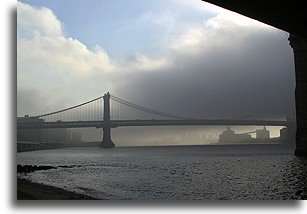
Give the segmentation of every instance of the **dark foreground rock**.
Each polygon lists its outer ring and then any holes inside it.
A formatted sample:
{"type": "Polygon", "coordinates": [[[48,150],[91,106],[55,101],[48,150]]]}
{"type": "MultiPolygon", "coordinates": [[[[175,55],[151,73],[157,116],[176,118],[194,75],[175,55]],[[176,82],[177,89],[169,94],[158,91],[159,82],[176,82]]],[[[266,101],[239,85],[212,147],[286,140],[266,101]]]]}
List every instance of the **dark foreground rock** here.
{"type": "Polygon", "coordinates": [[[17,200],[96,200],[98,199],[89,196],[73,192],[67,191],[63,189],[46,185],[35,183],[30,182],[24,179],[17,179],[17,200]]]}
{"type": "Polygon", "coordinates": [[[39,170],[44,170],[53,169],[57,167],[49,166],[45,166],[29,165],[22,165],[18,164],[17,167],[17,173],[28,173],[33,172],[39,170]]]}
{"type": "Polygon", "coordinates": [[[80,167],[80,165],[62,165],[55,167],[56,166],[41,165],[43,166],[31,165],[24,165],[18,164],[17,167],[17,173],[23,173],[25,174],[33,172],[39,170],[44,170],[55,169],[59,167],[60,168],[67,168],[80,167]]]}

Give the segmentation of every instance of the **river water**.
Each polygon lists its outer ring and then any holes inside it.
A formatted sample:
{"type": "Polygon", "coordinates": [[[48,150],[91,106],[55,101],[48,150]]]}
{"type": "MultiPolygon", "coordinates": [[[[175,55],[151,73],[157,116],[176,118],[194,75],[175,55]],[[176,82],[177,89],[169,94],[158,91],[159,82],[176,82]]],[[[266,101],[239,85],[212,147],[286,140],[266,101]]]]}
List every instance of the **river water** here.
{"type": "Polygon", "coordinates": [[[247,146],[240,145],[236,146],[183,146],[161,147],[122,147],[107,149],[92,147],[46,150],[17,153],[17,164],[50,165],[57,167],[56,169],[37,171],[22,176],[32,181],[55,186],[102,199],[115,199],[150,200],[154,199],[189,200],[238,200],[245,199],[249,200],[286,199],[307,199],[306,189],[307,159],[295,157],[292,151],[281,149],[275,145],[251,145],[247,146]]]}

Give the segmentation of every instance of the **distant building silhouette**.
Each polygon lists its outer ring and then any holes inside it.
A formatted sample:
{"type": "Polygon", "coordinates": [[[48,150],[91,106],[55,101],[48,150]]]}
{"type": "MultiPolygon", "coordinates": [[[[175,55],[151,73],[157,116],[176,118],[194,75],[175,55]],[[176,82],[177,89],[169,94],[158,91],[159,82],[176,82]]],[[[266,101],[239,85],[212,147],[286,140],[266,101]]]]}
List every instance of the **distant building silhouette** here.
{"type": "MultiPolygon", "coordinates": [[[[42,141],[43,137],[42,129],[17,129],[17,140],[20,141],[24,141],[37,142],[42,141]]],[[[17,117],[17,122],[32,123],[34,123],[45,122],[41,119],[33,117],[29,117],[29,115],[25,115],[25,117],[17,117]]]]}
{"type": "MultiPolygon", "coordinates": [[[[71,142],[78,143],[82,141],[81,131],[72,131],[68,129],[64,128],[53,128],[51,129],[17,129],[17,140],[19,141],[32,142],[62,142],[60,143],[71,142]]],[[[39,123],[45,122],[43,121],[45,120],[34,117],[30,117],[26,114],[25,117],[18,117],[16,121],[20,121],[28,123],[39,123]]]]}
{"type": "Polygon", "coordinates": [[[256,139],[263,140],[271,139],[270,138],[270,131],[265,128],[267,127],[263,127],[263,129],[256,130],[256,139]]]}
{"type": "Polygon", "coordinates": [[[247,143],[251,141],[252,139],[251,135],[247,134],[248,133],[241,134],[237,134],[228,126],[225,131],[222,132],[219,136],[219,143],[222,144],[232,144],[243,143],[247,143]]]}

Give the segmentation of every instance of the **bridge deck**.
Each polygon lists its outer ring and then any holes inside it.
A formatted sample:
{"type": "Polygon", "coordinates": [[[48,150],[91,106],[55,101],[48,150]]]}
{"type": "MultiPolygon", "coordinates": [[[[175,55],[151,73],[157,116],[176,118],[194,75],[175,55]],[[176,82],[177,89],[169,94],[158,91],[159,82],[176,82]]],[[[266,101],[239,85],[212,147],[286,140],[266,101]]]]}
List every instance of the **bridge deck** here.
{"type": "Polygon", "coordinates": [[[184,126],[188,126],[192,125],[196,126],[201,125],[229,125],[234,126],[232,125],[253,126],[288,126],[288,121],[266,120],[112,120],[107,122],[105,121],[70,121],[48,122],[38,122],[34,123],[20,122],[17,123],[17,129],[25,129],[48,128],[70,128],[93,127],[100,128],[107,127],[111,127],[113,128],[123,126],[180,126],[178,125],[184,126]]]}

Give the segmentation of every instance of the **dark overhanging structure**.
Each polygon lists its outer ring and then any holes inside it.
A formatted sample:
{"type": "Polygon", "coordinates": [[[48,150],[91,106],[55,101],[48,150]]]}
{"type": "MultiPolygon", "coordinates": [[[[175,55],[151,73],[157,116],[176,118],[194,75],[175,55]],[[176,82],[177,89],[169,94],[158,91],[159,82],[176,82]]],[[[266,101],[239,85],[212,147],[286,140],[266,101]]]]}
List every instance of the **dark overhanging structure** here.
{"type": "Polygon", "coordinates": [[[307,0],[254,0],[250,1],[242,0],[204,0],[207,2],[238,13],[251,18],[272,26],[288,32],[290,33],[289,41],[294,53],[296,84],[295,92],[296,112],[296,124],[297,128],[296,135],[296,147],[295,154],[299,156],[307,156],[307,144],[306,140],[307,130],[307,108],[305,96],[307,91],[306,84],[306,75],[307,69],[306,65],[307,57],[306,59],[307,45],[306,39],[307,35],[307,0]]]}

